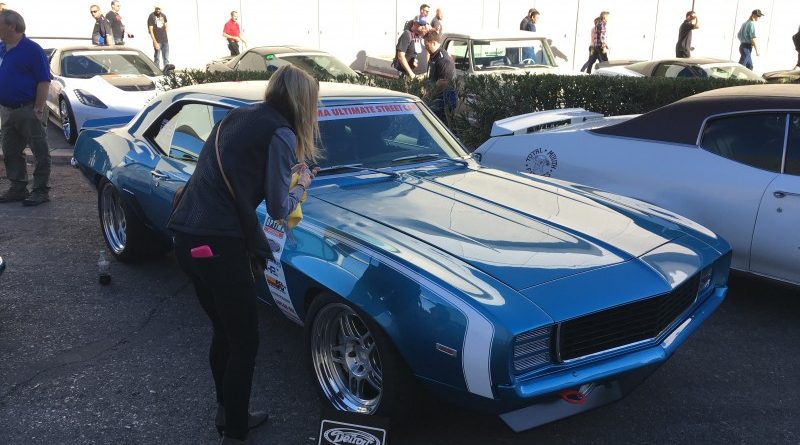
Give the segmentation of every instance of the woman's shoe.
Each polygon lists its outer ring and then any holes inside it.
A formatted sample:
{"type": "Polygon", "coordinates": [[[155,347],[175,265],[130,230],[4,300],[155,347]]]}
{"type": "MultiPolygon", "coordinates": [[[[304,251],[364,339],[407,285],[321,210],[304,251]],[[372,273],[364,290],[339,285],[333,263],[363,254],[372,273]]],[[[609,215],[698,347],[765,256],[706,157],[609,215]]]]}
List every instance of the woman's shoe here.
{"type": "MultiPolygon", "coordinates": [[[[248,423],[248,428],[253,429],[268,421],[269,417],[268,413],[261,411],[249,412],[248,423]]],[[[218,405],[215,421],[216,427],[220,436],[224,434],[226,421],[225,420],[225,411],[223,405],[218,405]]]]}

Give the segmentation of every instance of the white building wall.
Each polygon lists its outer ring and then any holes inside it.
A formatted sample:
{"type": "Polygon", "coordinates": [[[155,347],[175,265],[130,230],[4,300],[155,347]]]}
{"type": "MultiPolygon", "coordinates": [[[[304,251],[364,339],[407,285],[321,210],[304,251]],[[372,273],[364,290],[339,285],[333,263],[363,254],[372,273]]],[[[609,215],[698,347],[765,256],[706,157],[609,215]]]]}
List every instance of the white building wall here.
{"type": "MultiPolygon", "coordinates": [[[[701,26],[693,35],[694,55],[738,60],[737,30],[753,9],[760,8],[766,15],[757,24],[761,56],[754,59],[756,72],[792,68],[797,57],[790,38],[800,27],[800,0],[628,0],[428,0],[433,13],[440,6],[445,12],[445,30],[462,31],[484,27],[516,29],[529,8],[536,7],[542,13],[538,26],[568,58],[559,64],[578,69],[587,59],[592,22],[602,9],[611,12],[608,33],[611,59],[647,59],[673,56],[678,27],[694,2],[701,26]]],[[[152,49],[145,20],[157,2],[169,19],[171,61],[179,67],[203,67],[210,60],[227,54],[226,42],[220,35],[231,10],[238,10],[244,34],[251,45],[282,44],[299,44],[329,51],[347,63],[354,61],[360,51],[377,56],[390,57],[404,23],[418,13],[421,0],[294,0],[290,2],[271,0],[122,0],[122,14],[129,32],[136,36],[127,43],[152,55],[152,49]]],[[[18,10],[26,19],[29,37],[90,37],[93,24],[89,11],[92,1],[64,0],[5,0],[8,8],[18,10]]],[[[44,46],[62,45],[71,41],[40,40],[44,46]]],[[[109,10],[110,0],[97,1],[104,13],[109,10]]]]}

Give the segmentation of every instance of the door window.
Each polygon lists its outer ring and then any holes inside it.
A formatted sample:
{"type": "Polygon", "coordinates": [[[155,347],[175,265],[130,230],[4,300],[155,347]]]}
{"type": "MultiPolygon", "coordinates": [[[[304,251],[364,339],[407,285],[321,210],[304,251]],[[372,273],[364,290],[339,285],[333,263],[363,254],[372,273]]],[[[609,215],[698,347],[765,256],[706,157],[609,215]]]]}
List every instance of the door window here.
{"type": "Polygon", "coordinates": [[[723,157],[767,171],[780,172],[782,161],[787,117],[786,113],[763,113],[721,117],[707,122],[703,132],[700,145],[703,149],[723,157]]]}
{"type": "Polygon", "coordinates": [[[464,72],[469,71],[470,64],[469,61],[469,47],[467,41],[457,40],[452,40],[447,42],[445,50],[454,60],[456,69],[464,72]]]}
{"type": "Polygon", "coordinates": [[[266,70],[266,63],[264,57],[256,53],[252,52],[247,52],[238,63],[236,69],[242,71],[262,71],[262,72],[266,70]]]}
{"type": "Polygon", "coordinates": [[[229,109],[206,104],[194,103],[186,103],[168,111],[157,124],[152,134],[152,140],[159,149],[170,157],[186,160],[196,160],[205,142],[209,136],[215,124],[227,114],[229,109]]]}
{"type": "Polygon", "coordinates": [[[792,114],[790,117],[790,121],[789,134],[784,171],[787,174],[800,176],[800,114],[792,114]]]}

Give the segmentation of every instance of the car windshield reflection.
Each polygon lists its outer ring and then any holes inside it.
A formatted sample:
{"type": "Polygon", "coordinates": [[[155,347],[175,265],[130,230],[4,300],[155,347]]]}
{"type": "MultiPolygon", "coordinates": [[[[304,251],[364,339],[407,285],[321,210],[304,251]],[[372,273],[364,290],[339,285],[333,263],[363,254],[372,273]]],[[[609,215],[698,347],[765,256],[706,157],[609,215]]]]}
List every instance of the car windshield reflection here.
{"type": "Polygon", "coordinates": [[[61,61],[61,74],[66,77],[75,78],[89,78],[99,75],[115,74],[136,75],[143,75],[152,77],[161,75],[160,70],[148,60],[144,59],[136,52],[112,51],[82,51],[65,53],[61,61]]]}
{"type": "Polygon", "coordinates": [[[398,159],[410,160],[402,163],[424,162],[440,158],[461,157],[465,155],[458,142],[437,123],[424,113],[416,103],[393,103],[388,104],[324,107],[319,109],[319,121],[321,140],[325,158],[320,163],[321,167],[358,164],[370,168],[380,168],[399,164],[398,159]]]}
{"type": "Polygon", "coordinates": [[[487,70],[512,67],[523,68],[536,65],[556,66],[551,56],[547,50],[543,39],[518,40],[520,39],[508,40],[497,39],[489,41],[473,41],[474,65],[476,70],[487,70]]]}

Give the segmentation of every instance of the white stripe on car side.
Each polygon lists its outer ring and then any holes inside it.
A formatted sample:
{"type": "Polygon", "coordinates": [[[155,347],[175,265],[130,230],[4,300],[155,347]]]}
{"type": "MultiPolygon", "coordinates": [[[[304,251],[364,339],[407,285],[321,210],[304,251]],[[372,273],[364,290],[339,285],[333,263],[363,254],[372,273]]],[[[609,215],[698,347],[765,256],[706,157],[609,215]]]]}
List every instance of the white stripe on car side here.
{"type": "Polygon", "coordinates": [[[328,231],[305,220],[301,224],[302,228],[321,236],[333,238],[352,248],[379,260],[386,265],[429,290],[449,303],[465,316],[467,324],[462,349],[462,370],[467,388],[470,393],[493,399],[491,372],[491,351],[495,331],[493,325],[488,318],[448,290],[402,264],[357,242],[328,231]]]}

